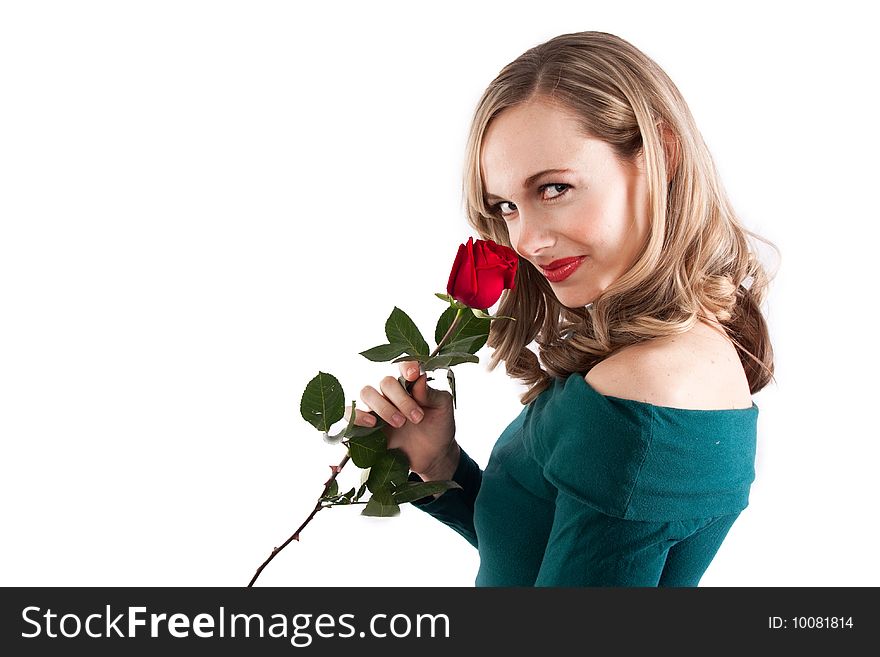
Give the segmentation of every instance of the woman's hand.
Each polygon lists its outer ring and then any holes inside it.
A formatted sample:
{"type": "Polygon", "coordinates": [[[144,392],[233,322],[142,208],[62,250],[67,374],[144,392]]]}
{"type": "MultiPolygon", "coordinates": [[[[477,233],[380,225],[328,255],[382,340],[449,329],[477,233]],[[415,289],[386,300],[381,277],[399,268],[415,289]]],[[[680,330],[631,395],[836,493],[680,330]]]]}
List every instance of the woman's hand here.
{"type": "MultiPolygon", "coordinates": [[[[360,398],[372,412],[356,409],[355,425],[368,427],[377,424],[373,413],[389,424],[383,429],[388,441],[388,449],[399,448],[409,459],[410,469],[426,481],[450,480],[458,464],[460,451],[454,439],[455,433],[454,411],[451,393],[427,387],[427,374],[419,374],[418,361],[400,361],[399,366],[402,375],[407,382],[415,381],[409,394],[396,378],[388,376],[380,381],[381,393],[371,386],[365,386],[361,391],[360,398]]],[[[350,413],[350,407],[346,407],[346,418],[350,413]]]]}

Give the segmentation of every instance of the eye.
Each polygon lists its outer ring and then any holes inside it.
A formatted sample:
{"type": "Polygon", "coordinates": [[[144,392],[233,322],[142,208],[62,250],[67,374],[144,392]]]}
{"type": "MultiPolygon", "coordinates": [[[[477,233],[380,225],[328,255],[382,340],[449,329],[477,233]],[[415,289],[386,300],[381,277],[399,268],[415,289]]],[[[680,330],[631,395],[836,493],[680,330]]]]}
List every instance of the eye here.
{"type": "Polygon", "coordinates": [[[558,198],[564,194],[571,185],[560,183],[553,183],[546,185],[542,186],[542,189],[551,188],[555,188],[558,193],[554,196],[550,197],[550,199],[558,198]],[[560,189],[557,188],[564,188],[560,189]]]}
{"type": "MultiPolygon", "coordinates": [[[[543,193],[545,189],[554,189],[557,194],[544,198],[545,201],[553,202],[563,196],[572,185],[561,183],[550,183],[542,185],[538,188],[539,193],[543,193]]],[[[497,215],[505,219],[516,211],[516,205],[511,202],[503,201],[491,206],[491,210],[497,215]],[[508,208],[503,207],[508,205],[508,208]]]]}
{"type": "Polygon", "coordinates": [[[515,204],[508,202],[500,202],[494,206],[494,210],[503,217],[513,213],[516,208],[515,204]],[[505,211],[504,206],[508,206],[514,208],[511,210],[505,211]]]}

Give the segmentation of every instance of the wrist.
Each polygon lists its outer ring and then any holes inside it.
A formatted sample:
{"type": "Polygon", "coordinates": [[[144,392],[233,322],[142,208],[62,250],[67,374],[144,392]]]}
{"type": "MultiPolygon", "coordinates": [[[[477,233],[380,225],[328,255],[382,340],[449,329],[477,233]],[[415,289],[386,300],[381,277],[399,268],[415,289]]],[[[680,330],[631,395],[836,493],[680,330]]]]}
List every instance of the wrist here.
{"type": "Polygon", "coordinates": [[[416,473],[425,481],[442,481],[451,480],[458,467],[460,461],[461,449],[457,442],[453,440],[445,452],[428,468],[421,472],[416,473]]]}

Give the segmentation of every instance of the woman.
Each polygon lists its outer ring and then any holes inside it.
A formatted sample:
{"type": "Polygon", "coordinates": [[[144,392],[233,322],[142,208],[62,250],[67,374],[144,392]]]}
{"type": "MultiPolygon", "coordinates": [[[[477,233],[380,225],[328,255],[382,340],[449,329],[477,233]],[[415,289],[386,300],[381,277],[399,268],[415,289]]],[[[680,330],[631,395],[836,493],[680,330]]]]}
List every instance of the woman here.
{"type": "MultiPolygon", "coordinates": [[[[529,50],[504,68],[483,94],[474,115],[467,150],[464,189],[469,222],[480,236],[514,248],[520,257],[515,289],[505,291],[496,312],[518,321],[493,321],[488,344],[494,350],[489,368],[504,360],[507,373],[527,384],[523,410],[498,439],[484,471],[457,445],[450,393],[429,388],[413,362],[400,364],[412,394],[391,376],[361,390],[361,400],[388,424],[388,442],[409,456],[413,480],[455,480],[462,486],[414,504],[456,530],[480,550],[479,586],[696,586],[740,512],[747,506],[754,465],[758,409],[750,397],[772,379],[774,358],[760,308],[769,281],[732,209],[688,107],[671,80],[653,61],[624,40],[606,33],[564,34],[529,50]]],[[[355,423],[369,427],[376,418],[359,409],[355,423]]]]}

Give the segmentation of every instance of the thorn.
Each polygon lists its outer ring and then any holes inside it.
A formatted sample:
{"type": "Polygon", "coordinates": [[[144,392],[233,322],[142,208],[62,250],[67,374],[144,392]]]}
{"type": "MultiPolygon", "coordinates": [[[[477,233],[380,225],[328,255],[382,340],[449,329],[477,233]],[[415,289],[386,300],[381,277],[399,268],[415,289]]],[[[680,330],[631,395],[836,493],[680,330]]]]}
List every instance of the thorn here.
{"type": "Polygon", "coordinates": [[[298,541],[300,540],[299,535],[298,533],[293,536],[294,541],[295,540],[298,541]]]}
{"type": "Polygon", "coordinates": [[[340,469],[338,465],[330,465],[329,467],[334,474],[338,474],[340,471],[340,469]]]}

